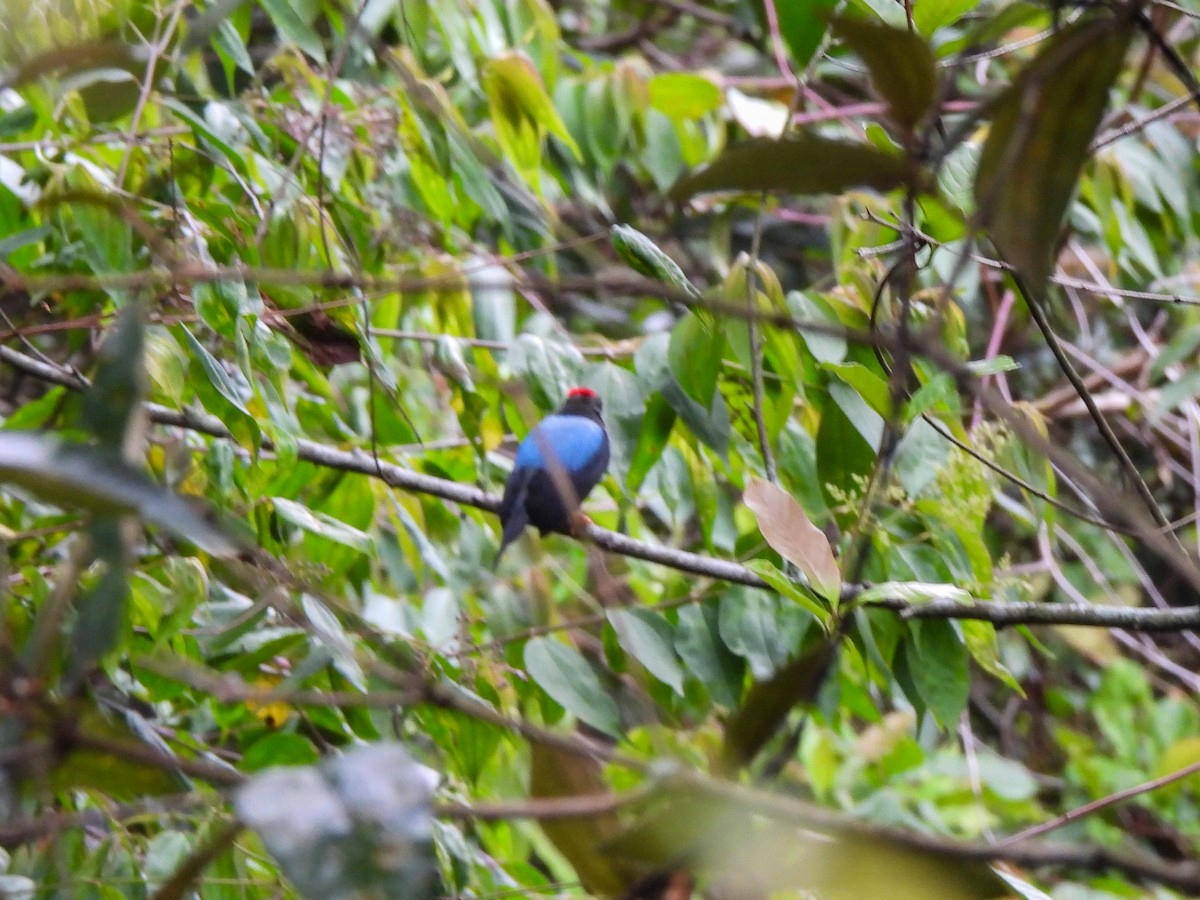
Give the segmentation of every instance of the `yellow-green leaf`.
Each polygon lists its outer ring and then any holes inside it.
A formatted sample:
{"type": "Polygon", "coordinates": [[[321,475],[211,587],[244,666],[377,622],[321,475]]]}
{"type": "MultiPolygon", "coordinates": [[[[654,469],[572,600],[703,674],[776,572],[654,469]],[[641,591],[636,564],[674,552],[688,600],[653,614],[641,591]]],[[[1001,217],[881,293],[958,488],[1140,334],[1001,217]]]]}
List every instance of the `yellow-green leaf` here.
{"type": "Polygon", "coordinates": [[[537,70],[523,54],[512,52],[489,60],[483,72],[483,82],[494,124],[501,141],[511,153],[519,149],[523,162],[531,149],[527,146],[531,136],[535,142],[534,153],[544,133],[549,133],[560,139],[571,151],[577,159],[581,158],[580,150],[566,128],[543,84],[537,70]]]}

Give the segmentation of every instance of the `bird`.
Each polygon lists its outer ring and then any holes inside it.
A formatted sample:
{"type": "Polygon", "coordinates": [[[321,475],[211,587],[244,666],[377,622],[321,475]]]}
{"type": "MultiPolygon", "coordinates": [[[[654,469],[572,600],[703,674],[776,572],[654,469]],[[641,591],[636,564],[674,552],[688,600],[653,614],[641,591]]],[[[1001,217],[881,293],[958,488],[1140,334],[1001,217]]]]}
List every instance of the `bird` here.
{"type": "Polygon", "coordinates": [[[576,535],[587,520],[579,511],[580,504],[605,474],[610,460],[610,441],[602,416],[602,401],[595,391],[585,386],[570,389],[563,405],[533,428],[518,446],[514,468],[507,479],[499,511],[504,534],[492,568],[497,567],[506,548],[521,535],[527,525],[531,525],[544,535],[550,532],[576,535]]]}

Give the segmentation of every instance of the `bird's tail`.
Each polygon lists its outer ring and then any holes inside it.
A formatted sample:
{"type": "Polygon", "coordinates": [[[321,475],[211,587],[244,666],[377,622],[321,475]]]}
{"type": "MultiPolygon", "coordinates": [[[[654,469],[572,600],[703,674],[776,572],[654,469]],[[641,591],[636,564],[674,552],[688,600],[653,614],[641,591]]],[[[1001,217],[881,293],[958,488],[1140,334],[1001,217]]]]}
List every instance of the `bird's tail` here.
{"type": "Polygon", "coordinates": [[[505,549],[518,538],[528,524],[528,516],[522,503],[516,505],[512,510],[511,517],[504,522],[502,541],[493,563],[492,570],[496,571],[505,549]]]}

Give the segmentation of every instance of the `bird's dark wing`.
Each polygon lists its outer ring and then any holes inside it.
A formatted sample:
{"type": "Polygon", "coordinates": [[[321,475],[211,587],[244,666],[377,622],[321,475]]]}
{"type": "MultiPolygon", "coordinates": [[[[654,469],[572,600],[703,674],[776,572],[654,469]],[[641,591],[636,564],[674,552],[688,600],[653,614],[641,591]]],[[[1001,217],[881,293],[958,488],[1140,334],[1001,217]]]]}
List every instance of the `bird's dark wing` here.
{"type": "Polygon", "coordinates": [[[526,500],[530,479],[536,470],[518,465],[511,473],[506,483],[498,513],[503,529],[502,541],[492,568],[497,566],[506,547],[520,536],[528,523],[528,514],[526,510],[526,500]]]}

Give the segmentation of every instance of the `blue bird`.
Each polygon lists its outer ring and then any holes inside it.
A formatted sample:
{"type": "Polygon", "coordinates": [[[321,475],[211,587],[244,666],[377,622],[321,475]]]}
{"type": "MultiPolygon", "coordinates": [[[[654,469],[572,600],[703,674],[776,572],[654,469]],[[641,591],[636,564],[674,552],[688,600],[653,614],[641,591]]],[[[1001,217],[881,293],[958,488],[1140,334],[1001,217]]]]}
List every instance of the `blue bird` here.
{"type": "Polygon", "coordinates": [[[502,542],[495,559],[495,568],[507,546],[518,538],[528,524],[536,527],[543,535],[549,532],[576,534],[582,522],[578,507],[606,472],[610,456],[610,443],[602,417],[602,402],[594,390],[583,387],[571,389],[562,408],[542,420],[524,439],[518,447],[515,465],[507,480],[499,511],[503,532],[502,542]]]}

